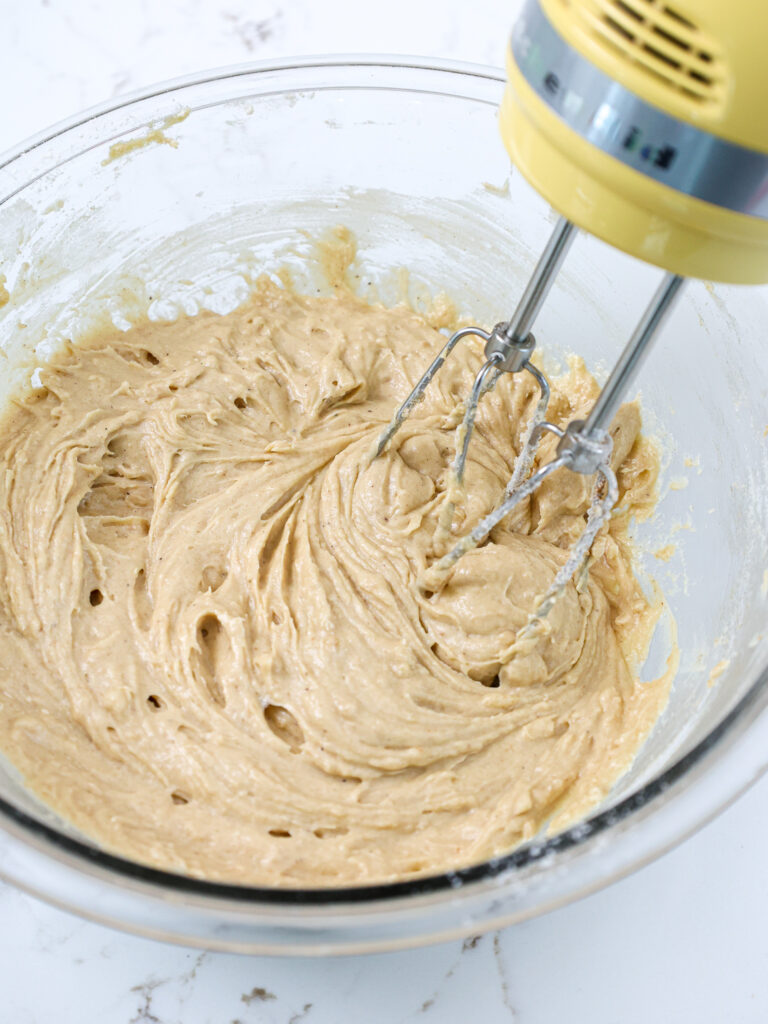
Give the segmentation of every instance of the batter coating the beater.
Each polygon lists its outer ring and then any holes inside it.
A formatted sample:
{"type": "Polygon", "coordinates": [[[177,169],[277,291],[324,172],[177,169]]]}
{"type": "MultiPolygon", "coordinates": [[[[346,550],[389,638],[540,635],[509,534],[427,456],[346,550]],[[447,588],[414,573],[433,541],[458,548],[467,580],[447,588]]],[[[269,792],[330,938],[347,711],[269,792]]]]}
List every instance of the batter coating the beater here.
{"type": "MultiPolygon", "coordinates": [[[[458,354],[383,456],[370,462],[371,445],[444,338],[410,309],[373,307],[342,291],[333,298],[304,298],[264,280],[241,310],[106,333],[61,353],[41,373],[43,388],[10,406],[0,426],[0,632],[4,654],[0,684],[0,746],[39,796],[108,850],[161,867],[215,880],[281,886],[328,886],[402,879],[482,861],[532,836],[548,821],[556,828],[594,806],[628,765],[665,703],[668,681],[640,684],[633,673],[656,616],[633,576],[625,531],[630,512],[651,507],[657,461],[634,405],[623,407],[614,425],[614,462],[623,494],[619,513],[596,543],[586,586],[569,585],[540,636],[516,644],[516,633],[564,560],[569,539],[582,528],[590,481],[561,470],[480,548],[463,557],[438,593],[421,592],[415,581],[441,552],[432,545],[454,444],[455,408],[483,357],[470,344],[458,354]]],[[[466,475],[467,504],[456,511],[457,536],[493,506],[509,477],[535,388],[523,375],[505,375],[482,403],[466,475]]],[[[598,388],[580,364],[553,385],[551,415],[564,421],[587,410],[598,388]]]]}

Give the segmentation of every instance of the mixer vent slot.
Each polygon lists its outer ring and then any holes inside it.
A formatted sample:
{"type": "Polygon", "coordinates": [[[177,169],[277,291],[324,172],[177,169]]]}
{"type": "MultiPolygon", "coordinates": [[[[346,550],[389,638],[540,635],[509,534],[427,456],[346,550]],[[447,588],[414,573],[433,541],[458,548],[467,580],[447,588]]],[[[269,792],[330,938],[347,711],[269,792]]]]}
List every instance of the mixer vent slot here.
{"type": "Polygon", "coordinates": [[[688,18],[662,0],[584,0],[571,6],[571,14],[581,16],[582,26],[594,40],[625,60],[629,59],[659,81],[698,105],[721,105],[725,98],[726,78],[724,62],[714,42],[688,18]]]}

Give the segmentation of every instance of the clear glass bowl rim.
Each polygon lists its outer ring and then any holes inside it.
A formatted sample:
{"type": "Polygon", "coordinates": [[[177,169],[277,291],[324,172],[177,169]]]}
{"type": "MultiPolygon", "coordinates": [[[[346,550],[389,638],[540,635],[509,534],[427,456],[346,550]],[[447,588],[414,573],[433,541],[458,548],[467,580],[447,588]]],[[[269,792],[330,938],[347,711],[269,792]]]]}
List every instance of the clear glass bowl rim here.
{"type": "MultiPolygon", "coordinates": [[[[84,869],[96,868],[106,875],[200,899],[233,901],[246,906],[337,907],[396,901],[421,896],[435,896],[461,888],[465,894],[476,885],[504,875],[510,876],[541,861],[551,862],[583,845],[659,800],[696,768],[704,767],[724,741],[737,739],[768,704],[768,664],[736,705],[696,746],[648,782],[610,808],[589,817],[549,839],[532,841],[490,861],[444,873],[405,881],[372,885],[299,889],[259,887],[209,881],[158,869],[105,852],[60,832],[0,798],[0,828],[4,819],[15,833],[26,833],[32,841],[84,869]]],[[[126,109],[142,101],[159,98],[187,88],[267,73],[363,68],[412,70],[452,78],[466,76],[503,86],[507,78],[500,68],[458,61],[389,54],[334,54],[252,62],[200,72],[171,79],[92,107],[43,130],[0,154],[0,172],[39,148],[110,113],[126,109]]],[[[739,779],[692,823],[686,820],[672,840],[659,843],[651,856],[642,853],[604,877],[601,884],[608,884],[680,842],[731,804],[768,768],[768,758],[758,769],[739,779]]],[[[33,175],[0,198],[1,204],[84,150],[79,150],[33,175]]],[[[359,83],[358,88],[387,88],[359,83]]]]}

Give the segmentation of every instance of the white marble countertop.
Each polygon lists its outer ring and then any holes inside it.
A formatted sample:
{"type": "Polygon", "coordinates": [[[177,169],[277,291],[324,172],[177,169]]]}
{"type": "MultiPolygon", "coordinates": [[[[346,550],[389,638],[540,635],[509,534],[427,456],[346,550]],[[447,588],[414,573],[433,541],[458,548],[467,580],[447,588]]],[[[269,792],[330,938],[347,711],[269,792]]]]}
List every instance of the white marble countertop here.
{"type": "MultiPolygon", "coordinates": [[[[0,884],[0,1024],[358,1024],[509,1022],[532,1024],[571,1021],[593,1024],[749,1024],[768,1021],[768,872],[768,779],[761,782],[714,823],[665,858],[606,891],[540,919],[480,939],[400,953],[316,961],[259,958],[190,951],[120,934],[62,913],[0,884]]],[[[517,3],[389,0],[384,4],[330,0],[187,0],[106,4],[97,0],[1,0],[0,57],[6,96],[0,125],[0,150],[87,106],[159,80],[204,68],[262,58],[325,52],[400,52],[499,64],[517,3]]]]}

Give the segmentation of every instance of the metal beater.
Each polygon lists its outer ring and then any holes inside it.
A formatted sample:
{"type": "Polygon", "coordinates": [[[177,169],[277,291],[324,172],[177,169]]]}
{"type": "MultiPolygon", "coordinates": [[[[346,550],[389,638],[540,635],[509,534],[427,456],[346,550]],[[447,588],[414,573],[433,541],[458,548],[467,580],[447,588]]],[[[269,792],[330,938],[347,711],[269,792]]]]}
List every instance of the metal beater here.
{"type": "Polygon", "coordinates": [[[682,287],[685,278],[671,273],[665,276],[612,371],[586,420],[572,420],[564,430],[545,419],[551,390],[546,379],[530,360],[536,345],[532,327],[577,232],[574,224],[561,216],[510,321],[497,324],[489,334],[478,326],[466,327],[454,333],[400,407],[379,438],[373,457],[378,457],[423,396],[427,388],[461,339],[474,335],[485,340],[485,362],[477,373],[458,432],[457,452],[451,470],[455,481],[461,486],[479,402],[503,372],[532,374],[541,394],[501,502],[430,569],[430,579],[439,579],[468,551],[480,544],[497,524],[559,468],[596,478],[583,532],[532,617],[539,620],[548,613],[561,590],[582,565],[599,530],[608,519],[618,497],[618,484],[610,462],[613,441],[607,429],[624,395],[629,388],[682,287]],[[529,476],[539,443],[547,432],[559,437],[555,458],[529,476]]]}

